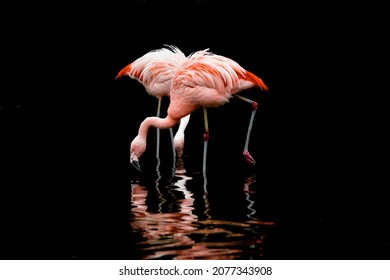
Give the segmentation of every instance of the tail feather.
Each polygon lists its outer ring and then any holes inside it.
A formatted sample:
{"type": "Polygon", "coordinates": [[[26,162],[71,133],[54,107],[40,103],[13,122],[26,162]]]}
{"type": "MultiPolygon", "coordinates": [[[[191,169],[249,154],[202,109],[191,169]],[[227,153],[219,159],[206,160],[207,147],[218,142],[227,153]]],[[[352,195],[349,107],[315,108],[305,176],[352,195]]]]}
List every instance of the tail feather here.
{"type": "Polygon", "coordinates": [[[252,73],[248,71],[246,71],[246,75],[247,75],[246,79],[252,82],[257,86],[263,90],[268,91],[269,89],[261,79],[252,73]]]}
{"type": "Polygon", "coordinates": [[[126,75],[130,72],[131,66],[131,64],[129,64],[120,71],[115,78],[116,79],[124,75],[126,75]]]}

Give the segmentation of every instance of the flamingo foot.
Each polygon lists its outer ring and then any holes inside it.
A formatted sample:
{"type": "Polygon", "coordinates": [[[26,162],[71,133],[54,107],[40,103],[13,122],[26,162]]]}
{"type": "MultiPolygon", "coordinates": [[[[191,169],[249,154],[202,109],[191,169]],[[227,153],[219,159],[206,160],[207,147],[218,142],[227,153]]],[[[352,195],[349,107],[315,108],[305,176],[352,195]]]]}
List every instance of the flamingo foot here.
{"type": "Polygon", "coordinates": [[[247,161],[248,162],[251,164],[255,165],[256,162],[255,161],[248,151],[244,151],[243,154],[245,158],[247,161]]]}

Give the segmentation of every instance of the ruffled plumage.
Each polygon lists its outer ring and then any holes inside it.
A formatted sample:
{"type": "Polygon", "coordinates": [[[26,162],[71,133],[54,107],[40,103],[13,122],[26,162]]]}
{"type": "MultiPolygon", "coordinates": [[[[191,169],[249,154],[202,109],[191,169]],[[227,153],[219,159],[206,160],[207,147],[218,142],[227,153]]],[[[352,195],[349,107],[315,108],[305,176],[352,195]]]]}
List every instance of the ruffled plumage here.
{"type": "Polygon", "coordinates": [[[165,47],[151,51],[147,53],[122,69],[118,74],[116,78],[118,78],[124,75],[128,75],[130,78],[138,80],[145,88],[148,93],[159,98],[165,96],[169,96],[172,78],[177,68],[186,58],[185,54],[178,48],[172,45],[165,45],[165,47]]]}

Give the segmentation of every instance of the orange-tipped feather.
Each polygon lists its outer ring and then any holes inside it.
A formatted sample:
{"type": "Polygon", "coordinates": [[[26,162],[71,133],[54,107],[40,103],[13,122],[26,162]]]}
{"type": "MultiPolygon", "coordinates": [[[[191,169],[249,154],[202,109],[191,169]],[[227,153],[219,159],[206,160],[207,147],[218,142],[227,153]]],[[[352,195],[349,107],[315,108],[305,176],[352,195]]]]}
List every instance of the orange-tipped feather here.
{"type": "Polygon", "coordinates": [[[131,68],[131,64],[128,65],[121,70],[115,78],[116,79],[120,77],[129,73],[131,68]]]}
{"type": "Polygon", "coordinates": [[[252,73],[248,71],[246,71],[247,77],[246,76],[247,80],[248,80],[252,82],[257,86],[263,90],[264,90],[268,91],[269,89],[268,88],[262,80],[258,77],[252,73]]]}

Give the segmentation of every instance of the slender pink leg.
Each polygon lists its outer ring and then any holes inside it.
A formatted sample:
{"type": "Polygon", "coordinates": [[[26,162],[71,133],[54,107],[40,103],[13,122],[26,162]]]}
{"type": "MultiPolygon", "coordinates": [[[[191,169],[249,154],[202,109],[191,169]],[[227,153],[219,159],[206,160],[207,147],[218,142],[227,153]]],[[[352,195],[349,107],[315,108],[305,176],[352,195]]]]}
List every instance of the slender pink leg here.
{"type": "MultiPolygon", "coordinates": [[[[156,158],[159,160],[160,143],[160,130],[158,127],[156,133],[157,133],[157,137],[156,154],[156,158]]],[[[163,99],[159,98],[158,101],[157,112],[156,116],[159,117],[160,117],[161,104],[161,100],[163,99]]]]}
{"type": "MultiPolygon", "coordinates": [[[[161,129],[157,128],[157,139],[156,152],[156,156],[159,161],[160,145],[160,130],[161,129]]],[[[175,148],[173,142],[174,144],[173,129],[171,128],[169,128],[171,138],[173,153],[174,162],[176,159],[176,155],[175,148]]],[[[162,98],[159,98],[158,101],[157,113],[156,116],[159,117],[160,117],[161,107],[161,102],[162,98]]]]}
{"type": "Polygon", "coordinates": [[[255,164],[255,160],[253,158],[250,154],[248,150],[249,145],[249,141],[253,124],[253,121],[258,107],[258,103],[249,99],[246,98],[239,95],[233,95],[236,97],[242,100],[251,104],[252,106],[252,112],[248,128],[247,133],[243,154],[245,158],[249,163],[254,164],[255,164]]]}
{"type": "Polygon", "coordinates": [[[209,131],[208,120],[206,107],[203,107],[204,117],[205,131],[203,136],[204,144],[203,161],[203,173],[207,172],[206,171],[206,164],[207,154],[207,150],[209,135],[209,131]]]}

